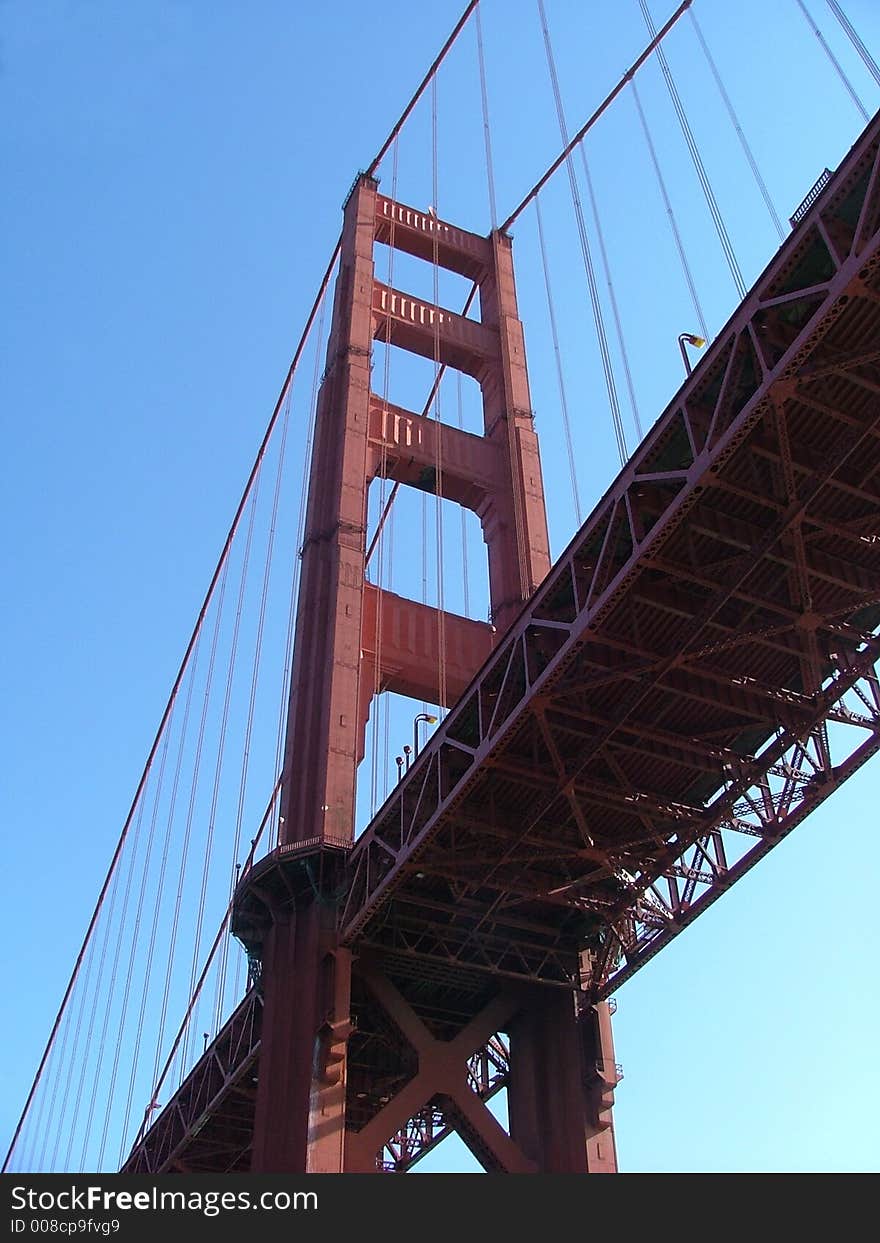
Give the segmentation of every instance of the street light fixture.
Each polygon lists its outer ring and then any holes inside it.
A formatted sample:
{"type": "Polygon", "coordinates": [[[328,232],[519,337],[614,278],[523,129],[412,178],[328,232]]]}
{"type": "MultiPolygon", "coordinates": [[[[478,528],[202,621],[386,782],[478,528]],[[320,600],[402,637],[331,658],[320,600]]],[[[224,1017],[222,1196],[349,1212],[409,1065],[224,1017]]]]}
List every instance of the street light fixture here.
{"type": "Polygon", "coordinates": [[[426,713],[420,713],[414,718],[413,725],[413,738],[414,742],[413,751],[413,760],[417,759],[419,752],[418,727],[418,722],[423,721],[430,725],[435,725],[438,721],[438,717],[434,715],[426,713]]]}
{"type": "Polygon", "coordinates": [[[701,350],[707,343],[705,339],[694,334],[686,333],[681,333],[678,338],[679,345],[687,374],[690,375],[692,370],[688,356],[685,347],[685,343],[701,350]]]}

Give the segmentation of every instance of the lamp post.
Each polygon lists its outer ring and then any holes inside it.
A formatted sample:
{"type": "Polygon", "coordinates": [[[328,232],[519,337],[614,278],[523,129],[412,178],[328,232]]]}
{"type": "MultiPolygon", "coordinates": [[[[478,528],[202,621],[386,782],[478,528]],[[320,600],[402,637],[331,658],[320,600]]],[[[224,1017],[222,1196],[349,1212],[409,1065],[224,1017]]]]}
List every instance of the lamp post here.
{"type": "Polygon", "coordinates": [[[685,347],[685,342],[696,348],[701,349],[706,345],[706,340],[703,338],[694,334],[686,333],[681,333],[678,337],[679,345],[687,375],[691,374],[692,370],[688,356],[685,347]]]}
{"type": "Polygon", "coordinates": [[[423,721],[430,725],[434,725],[438,722],[438,718],[434,715],[426,713],[420,713],[414,718],[413,725],[413,760],[417,759],[419,752],[418,727],[418,722],[423,721]]]}

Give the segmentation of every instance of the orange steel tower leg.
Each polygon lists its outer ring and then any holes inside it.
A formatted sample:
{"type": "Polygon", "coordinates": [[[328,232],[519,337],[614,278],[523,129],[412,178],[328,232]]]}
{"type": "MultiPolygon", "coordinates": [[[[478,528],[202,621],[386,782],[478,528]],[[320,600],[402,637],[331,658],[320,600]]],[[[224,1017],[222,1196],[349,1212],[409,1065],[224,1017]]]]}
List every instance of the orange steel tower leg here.
{"type": "Polygon", "coordinates": [[[286,736],[278,847],[243,878],[236,896],[235,930],[260,964],[264,1008],[252,1160],[254,1172],[327,1172],[375,1169],[387,1138],[431,1098],[446,1100],[490,1169],[614,1170],[610,1108],[614,1061],[606,1007],[576,1013],[573,995],[499,991],[454,1038],[436,1039],[383,972],[383,962],[355,956],[336,939],[336,912],[345,858],[354,836],[357,765],[363,757],[370,700],[377,686],[431,702],[453,704],[550,567],[539,450],[533,427],[522,328],[517,313],[510,238],[500,233],[482,238],[381,196],[373,178],[360,176],[347,200],[326,369],[319,394],[286,736]],[[436,610],[365,582],[367,488],[378,474],[437,493],[476,512],[487,544],[493,625],[436,610]],[[474,435],[387,403],[370,390],[372,340],[378,339],[469,374],[481,385],[485,434],[474,435]],[[479,284],[481,319],[469,319],[376,281],[372,254],[377,241],[470,278],[479,284]],[[467,1085],[467,1059],[504,1023],[511,1035],[510,1136],[505,1136],[467,1085]],[[406,1074],[375,1049],[390,1046],[354,1023],[370,1008],[410,1052],[406,1074]]]}

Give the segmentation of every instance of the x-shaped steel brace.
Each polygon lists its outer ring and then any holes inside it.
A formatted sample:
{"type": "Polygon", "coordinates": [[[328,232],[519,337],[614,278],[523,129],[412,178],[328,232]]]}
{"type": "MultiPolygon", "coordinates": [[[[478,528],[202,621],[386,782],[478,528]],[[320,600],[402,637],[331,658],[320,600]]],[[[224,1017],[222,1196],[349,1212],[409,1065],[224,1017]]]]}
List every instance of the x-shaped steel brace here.
{"type": "Polygon", "coordinates": [[[491,1153],[499,1171],[513,1173],[537,1172],[535,1163],[528,1159],[468,1083],[468,1061],[521,1007],[522,1001],[508,992],[498,995],[451,1041],[436,1040],[391,982],[377,968],[363,965],[359,973],[382,1006],[418,1055],[418,1073],[358,1132],[349,1132],[346,1137],[346,1172],[375,1172],[377,1157],[387,1140],[398,1133],[419,1110],[438,1094],[449,1100],[462,1125],[461,1138],[469,1145],[474,1139],[491,1153]]]}

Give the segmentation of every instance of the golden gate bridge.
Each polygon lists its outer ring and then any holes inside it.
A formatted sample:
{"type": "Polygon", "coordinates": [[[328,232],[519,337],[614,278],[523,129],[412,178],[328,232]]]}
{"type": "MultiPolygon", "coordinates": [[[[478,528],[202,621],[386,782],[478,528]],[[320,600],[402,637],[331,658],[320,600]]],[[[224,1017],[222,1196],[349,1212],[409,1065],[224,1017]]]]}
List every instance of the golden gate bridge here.
{"type": "MultiPolygon", "coordinates": [[[[791,6],[824,53],[828,80],[852,106],[851,149],[784,212],[777,208],[694,3],[657,22],[641,1],[642,39],[627,67],[574,129],[563,89],[550,6],[537,3],[536,41],[549,83],[558,140],[510,211],[499,210],[492,143],[497,133],[480,5],[470,3],[381,150],[347,196],[343,227],[202,606],[7,1160],[12,1168],[124,1168],[137,1171],[409,1169],[453,1131],[487,1170],[614,1170],[612,1105],[618,1078],[608,1004],[614,993],[853,774],[880,744],[877,674],[877,362],[878,123],[807,7],[791,6]],[[638,399],[623,296],[607,256],[615,228],[604,212],[589,143],[624,110],[643,154],[668,252],[657,276],[690,299],[688,333],[662,329],[681,354],[683,385],[652,409],[638,399]],[[751,185],[778,236],[759,275],[741,262],[680,89],[673,53],[701,58],[751,185]],[[480,91],[468,122],[481,142],[491,229],[481,232],[455,213],[454,170],[440,170],[443,72],[468,37],[480,91]],[[732,290],[724,316],[707,312],[650,98],[659,91],[732,290]],[[585,325],[597,355],[588,408],[606,408],[621,471],[587,515],[578,452],[585,325]],[[551,567],[538,448],[556,435],[570,470],[570,542],[551,567]],[[537,420],[529,387],[538,338],[552,362],[537,420]],[[414,124],[423,173],[407,183],[406,126],[414,124]],[[509,1101],[505,1128],[485,1106],[501,1090],[509,1101]],[[288,442],[297,410],[306,441],[293,453],[288,442]]],[[[876,84],[877,65],[839,4],[824,15],[876,84]]]]}

